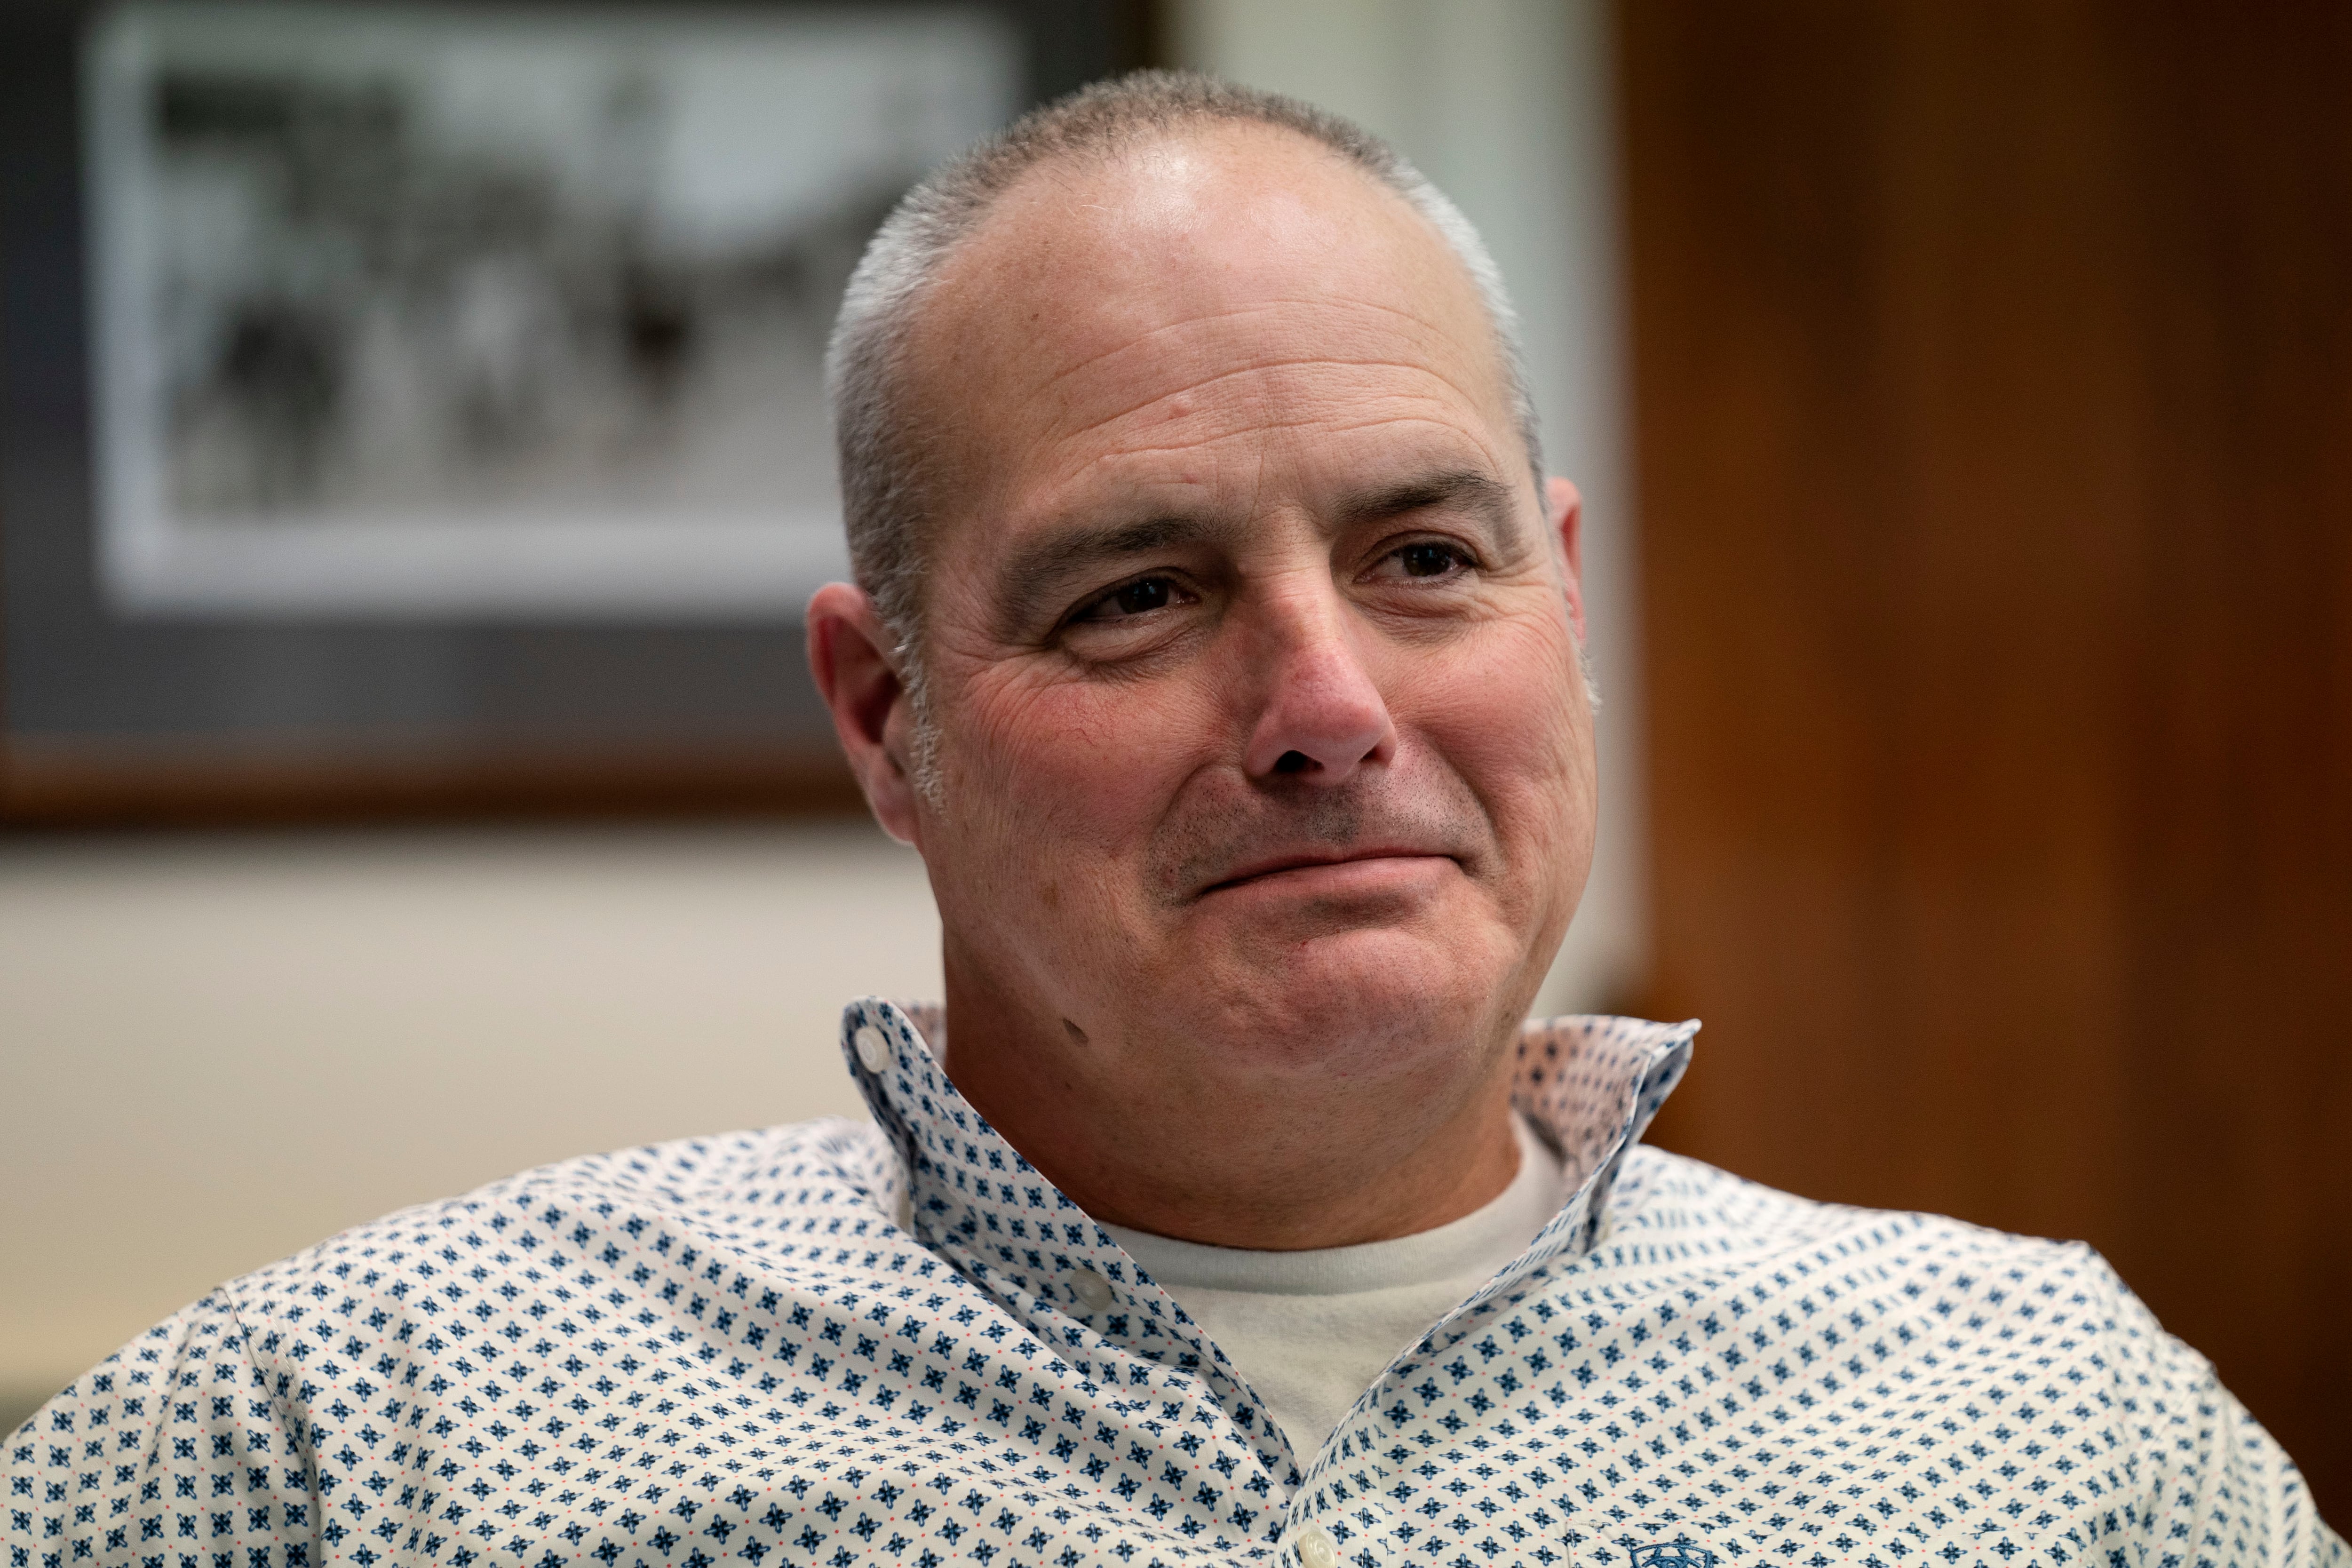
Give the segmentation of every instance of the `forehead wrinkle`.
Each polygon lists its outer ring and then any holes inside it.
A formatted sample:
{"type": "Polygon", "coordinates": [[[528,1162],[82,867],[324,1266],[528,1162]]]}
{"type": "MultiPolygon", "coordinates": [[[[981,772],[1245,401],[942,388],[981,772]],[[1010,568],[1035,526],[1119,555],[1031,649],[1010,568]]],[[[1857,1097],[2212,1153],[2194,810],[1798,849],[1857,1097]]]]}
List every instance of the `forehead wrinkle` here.
{"type": "Polygon", "coordinates": [[[1423,423],[1451,431],[1456,427],[1437,420],[1418,420],[1402,416],[1390,418],[1367,420],[1352,426],[1330,426],[1317,418],[1256,421],[1248,428],[1201,441],[1165,446],[1121,447],[1117,452],[1089,460],[1089,466],[1105,461],[1196,452],[1206,447],[1264,433],[1284,433],[1313,426],[1351,431],[1375,428],[1385,424],[1423,423]]]}
{"type": "MultiPolygon", "coordinates": [[[[1393,368],[1433,375],[1450,385],[1474,407],[1481,406],[1478,395],[1455,376],[1438,368],[1439,361],[1478,358],[1442,326],[1407,311],[1375,307],[1417,328],[1412,350],[1436,349],[1454,352],[1402,357],[1372,352],[1355,356],[1315,352],[1299,352],[1286,355],[1270,349],[1274,356],[1236,364],[1214,344],[1194,351],[1196,359],[1221,355],[1229,362],[1225,370],[1150,395],[1105,417],[1116,418],[1163,398],[1200,390],[1226,378],[1261,372],[1326,365],[1361,368],[1393,368]]],[[[1033,400],[1066,382],[1128,354],[1150,351],[1157,338],[1220,322],[1270,313],[1266,310],[1236,309],[1161,324],[1055,372],[1034,385],[1024,396],[1033,400]]],[[[1325,301],[1286,301],[1282,304],[1298,304],[1344,317],[1348,309],[1325,301]]]]}
{"type": "Polygon", "coordinates": [[[1459,424],[1432,416],[1405,412],[1373,414],[1344,423],[1322,419],[1291,421],[1286,427],[1296,427],[1308,424],[1316,424],[1337,434],[1355,434],[1399,425],[1426,425],[1453,435],[1475,436],[1474,445],[1501,471],[1523,466],[1511,463],[1505,453],[1496,450],[1484,431],[1467,431],[1459,424]]]}
{"type": "MultiPolygon", "coordinates": [[[[1161,445],[1122,447],[1087,457],[1082,468],[1092,471],[1103,465],[1140,461],[1160,457],[1202,454],[1236,443],[1313,429],[1337,434],[1353,434],[1388,427],[1422,426],[1440,437],[1463,441],[1498,473],[1521,468],[1492,445],[1490,431],[1466,429],[1460,421],[1417,410],[1394,410],[1339,424],[1318,413],[1292,417],[1254,416],[1244,427],[1215,433],[1197,440],[1161,445]]],[[[1048,488],[1057,491],[1082,487],[1087,482],[1084,478],[1066,478],[1048,488]]],[[[1397,394],[1382,400],[1393,403],[1407,395],[1397,394]]],[[[1507,493],[1512,487],[1499,485],[1507,493]]]]}
{"type": "MultiPolygon", "coordinates": [[[[1223,370],[1181,385],[1156,392],[1129,405],[1089,419],[1087,423],[1040,436],[1041,440],[1066,441],[1087,436],[1171,399],[1192,395],[1233,379],[1273,371],[1322,367],[1341,367],[1357,370],[1389,369],[1428,377],[1463,399],[1470,396],[1464,387],[1432,366],[1412,362],[1372,357],[1351,359],[1318,356],[1272,361],[1223,370]]],[[[1292,428],[1328,421],[1317,418],[1284,420],[1255,416],[1255,427],[1271,429],[1292,428]]],[[[1294,401],[1334,400],[1332,393],[1307,393],[1294,394],[1294,401]]],[[[1381,395],[1386,401],[1411,395],[1392,391],[1381,395]]]]}
{"type": "MultiPolygon", "coordinates": [[[[1100,462],[1198,452],[1205,447],[1265,434],[1282,434],[1307,428],[1334,429],[1344,433],[1377,429],[1383,426],[1424,425],[1449,434],[1460,434],[1459,426],[1442,420],[1401,415],[1365,420],[1353,425],[1336,426],[1315,417],[1284,420],[1264,420],[1254,423],[1248,429],[1201,442],[1168,446],[1126,447],[1089,461],[1089,468],[1100,462]]],[[[1496,455],[1482,450],[1481,455],[1492,458],[1496,455]]]]}
{"type": "Polygon", "coordinates": [[[1340,315],[1352,309],[1366,309],[1394,317],[1418,330],[1420,335],[1437,344],[1459,350],[1464,346],[1440,323],[1404,309],[1358,297],[1337,302],[1330,299],[1276,297],[1246,306],[1232,306],[1155,325],[1112,346],[1089,354],[1054,372],[1030,390],[1034,396],[1108,360],[1145,349],[1160,337],[1297,309],[1340,315]]]}

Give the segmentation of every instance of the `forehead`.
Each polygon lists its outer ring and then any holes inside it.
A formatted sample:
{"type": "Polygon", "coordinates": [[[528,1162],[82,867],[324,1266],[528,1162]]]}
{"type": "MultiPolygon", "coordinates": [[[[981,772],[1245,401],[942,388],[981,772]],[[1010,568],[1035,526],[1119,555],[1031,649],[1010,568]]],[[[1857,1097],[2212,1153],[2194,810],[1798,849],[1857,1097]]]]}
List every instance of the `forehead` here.
{"type": "Polygon", "coordinates": [[[1040,487],[1149,466],[1151,457],[1206,453],[1281,429],[1333,452],[1362,438],[1469,444],[1506,476],[1521,461],[1499,350],[1476,287],[1444,239],[1405,200],[1330,150],[1279,127],[1222,125],[1155,139],[1116,154],[1055,159],[1024,174],[941,271],[912,334],[917,405],[938,456],[954,465],[958,498],[998,515],[1040,487]]]}

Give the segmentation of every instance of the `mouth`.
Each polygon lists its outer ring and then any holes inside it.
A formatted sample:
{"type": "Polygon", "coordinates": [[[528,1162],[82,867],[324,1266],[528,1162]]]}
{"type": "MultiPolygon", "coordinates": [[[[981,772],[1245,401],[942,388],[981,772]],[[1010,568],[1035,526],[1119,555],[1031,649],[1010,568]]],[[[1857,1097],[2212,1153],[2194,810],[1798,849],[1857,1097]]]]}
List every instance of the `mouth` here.
{"type": "Polygon", "coordinates": [[[1202,896],[1247,887],[1278,884],[1286,880],[1315,881],[1351,879],[1385,872],[1411,872],[1426,868],[1431,862],[1455,863],[1454,856],[1415,847],[1379,846],[1337,853],[1314,851],[1276,856],[1245,865],[1233,874],[1203,889],[1202,896]]]}

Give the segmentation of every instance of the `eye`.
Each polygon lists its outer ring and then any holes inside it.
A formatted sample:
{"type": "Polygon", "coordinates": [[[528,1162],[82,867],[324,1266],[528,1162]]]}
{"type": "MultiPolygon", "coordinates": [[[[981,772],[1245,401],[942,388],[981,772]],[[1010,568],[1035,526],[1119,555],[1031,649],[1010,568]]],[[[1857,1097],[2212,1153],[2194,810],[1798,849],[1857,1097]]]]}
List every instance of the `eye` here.
{"type": "Polygon", "coordinates": [[[1382,565],[1396,574],[1411,579],[1428,580],[1454,575],[1474,568],[1476,563],[1464,550],[1454,544],[1439,541],[1420,541],[1406,544],[1391,552],[1383,559],[1382,565]]]}
{"type": "Polygon", "coordinates": [[[1113,590],[1084,607],[1074,619],[1082,622],[1105,622],[1142,616],[1175,604],[1179,592],[1173,581],[1161,575],[1137,579],[1113,590]]]}

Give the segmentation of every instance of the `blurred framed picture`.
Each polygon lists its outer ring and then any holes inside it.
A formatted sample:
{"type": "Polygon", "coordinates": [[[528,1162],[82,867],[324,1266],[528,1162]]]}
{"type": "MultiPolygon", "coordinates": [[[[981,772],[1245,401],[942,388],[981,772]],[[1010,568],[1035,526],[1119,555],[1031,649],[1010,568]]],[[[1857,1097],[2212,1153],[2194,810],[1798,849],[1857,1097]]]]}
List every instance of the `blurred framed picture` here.
{"type": "Polygon", "coordinates": [[[822,359],[833,309],[866,235],[915,178],[1010,118],[1022,103],[1022,38],[1003,16],[976,8],[589,14],[154,3],[120,9],[96,25],[86,52],[100,560],[106,593],[127,611],[289,614],[789,613],[843,569],[822,359]]]}
{"type": "Polygon", "coordinates": [[[916,177],[1032,103],[1145,58],[1150,19],[1136,3],[591,5],[138,0],[111,7],[29,6],[0,23],[0,115],[14,174],[0,189],[8,285],[0,298],[0,816],[46,821],[693,804],[737,805],[849,798],[822,714],[799,667],[799,611],[815,584],[845,574],[822,359],[840,289],[874,226],[916,177]]]}

